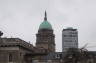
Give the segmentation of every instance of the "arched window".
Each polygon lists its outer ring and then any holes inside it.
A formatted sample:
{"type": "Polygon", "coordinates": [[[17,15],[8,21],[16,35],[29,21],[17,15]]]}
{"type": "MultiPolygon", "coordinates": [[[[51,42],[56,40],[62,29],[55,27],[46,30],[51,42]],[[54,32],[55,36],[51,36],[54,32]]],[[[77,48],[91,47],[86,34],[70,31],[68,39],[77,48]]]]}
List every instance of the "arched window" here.
{"type": "Polygon", "coordinates": [[[9,62],[12,62],[12,54],[9,54],[9,62]]]}

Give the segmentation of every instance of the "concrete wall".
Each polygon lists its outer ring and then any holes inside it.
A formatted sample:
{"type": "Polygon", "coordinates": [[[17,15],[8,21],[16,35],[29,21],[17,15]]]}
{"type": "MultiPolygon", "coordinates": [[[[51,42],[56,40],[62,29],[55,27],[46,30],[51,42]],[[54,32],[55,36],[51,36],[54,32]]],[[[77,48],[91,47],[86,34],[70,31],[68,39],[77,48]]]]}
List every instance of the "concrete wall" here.
{"type": "Polygon", "coordinates": [[[67,29],[69,30],[65,29],[62,31],[62,52],[66,52],[69,48],[78,48],[78,31],[73,29],[67,29]],[[73,32],[73,30],[74,30],[74,31],[73,32]]]}

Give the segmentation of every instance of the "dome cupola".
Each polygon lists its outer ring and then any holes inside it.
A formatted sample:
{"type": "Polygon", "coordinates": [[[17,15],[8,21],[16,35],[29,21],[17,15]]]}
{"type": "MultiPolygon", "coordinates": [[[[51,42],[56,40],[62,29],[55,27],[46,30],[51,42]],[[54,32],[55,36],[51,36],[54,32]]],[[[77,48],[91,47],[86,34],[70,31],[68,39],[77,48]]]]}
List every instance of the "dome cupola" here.
{"type": "Polygon", "coordinates": [[[47,20],[47,14],[45,10],[45,14],[44,21],[40,24],[39,29],[48,29],[52,30],[52,26],[51,25],[47,20]]]}

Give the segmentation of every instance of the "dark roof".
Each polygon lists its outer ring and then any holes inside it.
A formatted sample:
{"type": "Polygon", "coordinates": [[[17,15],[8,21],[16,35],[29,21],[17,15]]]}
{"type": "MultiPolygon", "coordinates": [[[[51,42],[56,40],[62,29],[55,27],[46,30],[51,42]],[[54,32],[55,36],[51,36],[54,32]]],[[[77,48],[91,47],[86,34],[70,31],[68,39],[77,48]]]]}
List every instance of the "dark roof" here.
{"type": "Polygon", "coordinates": [[[88,51],[90,55],[91,54],[92,54],[96,56],[96,51],[88,51]]]}
{"type": "MultiPolygon", "coordinates": [[[[66,53],[67,52],[52,52],[42,58],[44,60],[54,60],[63,59],[65,57],[66,53]]],[[[90,55],[92,55],[96,56],[96,51],[88,51],[90,55]]]]}
{"type": "Polygon", "coordinates": [[[77,29],[63,29],[63,31],[77,31],[77,29]]]}
{"type": "Polygon", "coordinates": [[[25,41],[18,38],[1,38],[2,43],[1,41],[0,46],[1,47],[5,47],[18,46],[29,49],[29,50],[33,50],[33,45],[25,41]]]}
{"type": "Polygon", "coordinates": [[[49,60],[55,60],[62,59],[64,55],[64,52],[52,52],[47,55],[43,57],[45,58],[42,59],[49,60]]]}

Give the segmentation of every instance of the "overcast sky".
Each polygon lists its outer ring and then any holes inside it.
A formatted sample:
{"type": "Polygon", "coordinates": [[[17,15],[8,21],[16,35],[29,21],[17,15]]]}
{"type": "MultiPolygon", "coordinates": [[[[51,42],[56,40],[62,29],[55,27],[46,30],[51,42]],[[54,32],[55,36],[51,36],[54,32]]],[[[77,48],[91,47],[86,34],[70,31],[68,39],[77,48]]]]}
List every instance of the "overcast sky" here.
{"type": "Polygon", "coordinates": [[[56,47],[57,51],[61,51],[62,49],[62,32],[63,28],[70,27],[72,27],[78,29],[79,34],[78,32],[79,38],[78,36],[79,42],[79,47],[85,46],[83,45],[87,43],[88,43],[87,47],[91,46],[95,46],[87,49],[92,50],[96,50],[96,0],[0,0],[0,30],[4,33],[3,37],[11,37],[15,38],[18,37],[28,42],[30,41],[31,43],[35,45],[36,39],[35,34],[37,33],[40,23],[43,22],[45,9],[47,11],[48,21],[51,23],[54,30],[54,34],[56,35],[55,41],[56,43],[56,47]]]}

